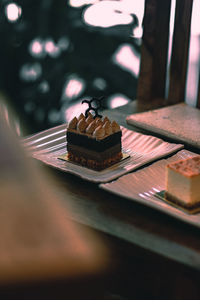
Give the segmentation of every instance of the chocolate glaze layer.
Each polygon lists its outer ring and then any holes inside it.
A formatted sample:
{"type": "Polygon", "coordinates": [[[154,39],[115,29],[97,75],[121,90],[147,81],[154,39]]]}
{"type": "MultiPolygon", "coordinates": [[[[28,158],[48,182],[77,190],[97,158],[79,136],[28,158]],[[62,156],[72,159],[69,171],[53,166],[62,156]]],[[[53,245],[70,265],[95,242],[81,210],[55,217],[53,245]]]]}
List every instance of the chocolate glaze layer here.
{"type": "Polygon", "coordinates": [[[102,152],[118,144],[120,147],[121,149],[121,139],[122,133],[123,132],[119,131],[108,136],[102,139],[99,139],[99,140],[93,137],[89,136],[85,134],[82,134],[70,131],[67,131],[66,137],[67,139],[68,144],[79,146],[89,150],[93,150],[97,152],[102,152]]]}

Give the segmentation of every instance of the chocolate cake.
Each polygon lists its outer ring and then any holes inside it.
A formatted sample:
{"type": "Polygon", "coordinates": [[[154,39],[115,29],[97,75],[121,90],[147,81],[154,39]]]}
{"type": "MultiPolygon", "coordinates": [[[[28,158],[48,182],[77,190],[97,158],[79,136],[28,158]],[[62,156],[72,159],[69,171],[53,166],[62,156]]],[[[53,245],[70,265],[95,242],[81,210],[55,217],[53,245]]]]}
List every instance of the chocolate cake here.
{"type": "Polygon", "coordinates": [[[66,136],[67,140],[67,144],[68,160],[79,164],[86,167],[97,170],[101,170],[106,168],[120,161],[122,157],[121,145],[121,141],[122,133],[119,125],[114,121],[111,122],[107,117],[101,118],[98,116],[93,116],[89,111],[86,115],[80,114],[79,118],[75,117],[68,124],[66,136]]]}

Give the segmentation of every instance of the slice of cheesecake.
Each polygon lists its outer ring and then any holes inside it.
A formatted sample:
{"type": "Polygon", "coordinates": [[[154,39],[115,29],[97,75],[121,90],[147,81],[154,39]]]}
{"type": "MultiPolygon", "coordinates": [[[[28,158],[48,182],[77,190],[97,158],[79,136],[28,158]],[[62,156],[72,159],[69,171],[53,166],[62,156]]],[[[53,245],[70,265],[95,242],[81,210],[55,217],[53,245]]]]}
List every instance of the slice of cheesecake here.
{"type": "Polygon", "coordinates": [[[200,206],[200,155],[194,157],[186,159],[171,163],[166,166],[166,190],[165,195],[167,199],[171,201],[181,205],[187,208],[195,208],[200,206]]]}

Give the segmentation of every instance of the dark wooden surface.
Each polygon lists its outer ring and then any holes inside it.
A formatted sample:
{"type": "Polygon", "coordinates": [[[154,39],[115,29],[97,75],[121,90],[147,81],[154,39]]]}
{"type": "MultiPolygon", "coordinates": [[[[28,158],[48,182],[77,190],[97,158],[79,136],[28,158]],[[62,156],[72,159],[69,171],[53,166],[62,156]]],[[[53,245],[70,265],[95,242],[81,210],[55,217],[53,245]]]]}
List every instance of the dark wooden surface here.
{"type": "MultiPolygon", "coordinates": [[[[69,174],[63,174],[58,171],[52,171],[58,179],[57,185],[63,197],[70,205],[72,209],[71,214],[72,219],[78,222],[127,242],[174,261],[200,271],[200,248],[199,229],[172,218],[155,210],[143,206],[111,194],[99,188],[97,184],[88,182],[69,174]]],[[[104,113],[117,121],[122,125],[128,127],[125,120],[126,116],[135,110],[135,104],[131,104],[104,113]]]]}
{"type": "MultiPolygon", "coordinates": [[[[108,264],[110,271],[106,283],[104,280],[104,287],[112,294],[119,298],[108,297],[104,299],[121,299],[125,300],[138,299],[178,299],[182,300],[191,299],[191,289],[193,292],[193,299],[197,300],[200,296],[200,287],[199,283],[200,269],[200,234],[199,229],[175,219],[163,213],[118,196],[109,193],[99,188],[97,184],[85,181],[75,176],[50,169],[56,180],[55,188],[70,208],[70,217],[74,222],[87,227],[98,235],[103,243],[110,251],[111,255],[108,259],[108,264]]],[[[109,117],[116,120],[122,125],[133,129],[133,127],[127,125],[125,120],[127,115],[138,111],[139,107],[137,101],[116,109],[103,112],[109,117]]]]}
{"type": "MultiPolygon", "coordinates": [[[[44,295],[43,299],[55,299],[64,295],[70,299],[97,299],[106,300],[121,299],[125,300],[140,299],[190,299],[192,290],[194,300],[199,299],[200,293],[199,277],[200,273],[200,248],[199,229],[184,223],[155,210],[111,194],[99,188],[97,184],[86,181],[70,174],[47,168],[52,178],[48,180],[52,196],[48,196],[35,206],[34,193],[24,206],[28,209],[34,206],[33,212],[29,211],[30,220],[21,220],[26,229],[26,221],[30,224],[32,217],[34,221],[47,215],[45,211],[37,216],[37,210],[51,199],[50,206],[55,207],[53,197],[61,199],[63,213],[70,222],[66,221],[66,226],[72,221],[76,228],[80,228],[80,232],[86,232],[81,237],[89,247],[92,235],[100,243],[98,249],[106,249],[106,252],[102,251],[98,252],[99,261],[103,261],[105,266],[103,272],[97,272],[92,276],[87,276],[87,272],[81,276],[72,276],[73,280],[69,280],[71,267],[67,269],[69,276],[66,281],[40,282],[35,285],[17,286],[0,289],[0,295],[5,299],[11,299],[13,295],[22,295],[26,298],[32,299],[44,295]],[[31,206],[27,204],[31,201],[31,206]]],[[[109,118],[114,119],[121,125],[134,129],[126,124],[126,115],[140,110],[140,106],[137,101],[121,107],[104,112],[109,118]]],[[[51,236],[51,225],[55,233],[58,228],[56,222],[60,219],[59,214],[55,214],[55,219],[52,211],[51,218],[43,229],[37,226],[38,237],[44,236],[44,245],[46,239],[51,236]],[[48,231],[45,237],[45,230],[48,231]]],[[[75,262],[70,261],[70,266],[76,266],[81,261],[75,258],[75,262]]],[[[58,231],[58,235],[69,232],[62,227],[58,231]]],[[[34,179],[31,172],[24,182],[34,179]]],[[[70,241],[62,240],[65,245],[70,241]]],[[[42,196],[47,193],[43,189],[42,196]]],[[[20,216],[20,206],[17,211],[20,216]]],[[[73,243],[68,250],[73,249],[73,243]]],[[[8,210],[12,211],[12,204],[8,210]]],[[[87,259],[84,260],[87,266],[87,259]]],[[[54,247],[59,247],[55,243],[54,247]]],[[[60,261],[59,254],[57,258],[60,261]]]]}

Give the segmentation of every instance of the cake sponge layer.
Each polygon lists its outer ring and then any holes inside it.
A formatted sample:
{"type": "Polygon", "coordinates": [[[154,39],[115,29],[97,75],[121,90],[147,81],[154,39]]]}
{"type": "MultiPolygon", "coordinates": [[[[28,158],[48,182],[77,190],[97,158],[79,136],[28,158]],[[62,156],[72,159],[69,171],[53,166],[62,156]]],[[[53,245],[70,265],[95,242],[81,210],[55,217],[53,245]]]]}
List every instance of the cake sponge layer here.
{"type": "Polygon", "coordinates": [[[91,159],[86,158],[82,156],[76,156],[74,153],[68,152],[68,159],[73,162],[88,168],[93,169],[99,171],[109,167],[118,162],[122,159],[122,154],[121,152],[117,153],[112,157],[110,157],[101,161],[99,161],[91,159]]]}

